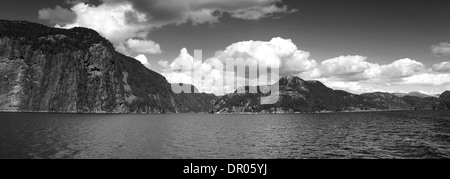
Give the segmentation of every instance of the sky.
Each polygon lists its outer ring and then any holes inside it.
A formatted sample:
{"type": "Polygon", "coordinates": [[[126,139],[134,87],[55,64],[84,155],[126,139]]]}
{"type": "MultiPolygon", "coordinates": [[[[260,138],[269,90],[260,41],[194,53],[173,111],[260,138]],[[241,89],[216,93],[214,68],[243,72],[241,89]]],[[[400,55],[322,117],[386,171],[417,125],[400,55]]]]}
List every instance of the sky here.
{"type": "Polygon", "coordinates": [[[32,21],[60,28],[69,28],[80,26],[91,28],[98,31],[115,45],[116,50],[140,61],[147,67],[164,75],[171,82],[193,83],[203,91],[217,93],[213,87],[203,85],[186,71],[173,71],[181,65],[192,64],[191,69],[199,70],[208,78],[224,80],[230,75],[220,75],[211,68],[216,63],[224,63],[226,58],[251,57],[259,62],[278,64],[282,75],[294,75],[309,80],[318,80],[335,89],[340,89],[355,93],[361,93],[378,91],[389,92],[405,92],[418,91],[429,94],[437,94],[450,89],[450,2],[444,1],[368,0],[364,1],[352,0],[196,0],[42,0],[36,1],[14,0],[1,0],[0,5],[0,18],[4,19],[32,21]],[[203,50],[203,60],[209,59],[211,62],[199,62],[193,58],[194,50],[203,50]]]}

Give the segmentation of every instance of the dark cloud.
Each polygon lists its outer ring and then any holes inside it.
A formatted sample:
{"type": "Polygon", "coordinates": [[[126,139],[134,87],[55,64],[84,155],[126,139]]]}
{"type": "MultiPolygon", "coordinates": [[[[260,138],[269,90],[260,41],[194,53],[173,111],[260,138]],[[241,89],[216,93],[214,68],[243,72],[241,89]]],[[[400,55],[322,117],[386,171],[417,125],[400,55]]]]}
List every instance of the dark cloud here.
{"type": "Polygon", "coordinates": [[[59,6],[57,6],[53,9],[48,8],[42,9],[38,12],[39,14],[39,19],[46,20],[53,24],[58,24],[62,25],[69,24],[74,22],[77,16],[75,13],[67,9],[65,9],[59,6]]]}
{"type": "Polygon", "coordinates": [[[443,56],[450,55],[450,43],[444,42],[441,43],[437,45],[433,45],[431,48],[433,54],[437,56],[443,56]]]}
{"type": "Polygon", "coordinates": [[[288,9],[288,7],[282,4],[282,0],[191,0],[187,1],[183,0],[101,0],[107,4],[131,3],[134,9],[147,15],[149,22],[158,23],[184,23],[190,20],[195,24],[208,22],[212,23],[217,21],[217,18],[221,17],[223,13],[227,13],[236,18],[248,20],[256,20],[277,13],[291,13],[296,11],[288,9]]]}

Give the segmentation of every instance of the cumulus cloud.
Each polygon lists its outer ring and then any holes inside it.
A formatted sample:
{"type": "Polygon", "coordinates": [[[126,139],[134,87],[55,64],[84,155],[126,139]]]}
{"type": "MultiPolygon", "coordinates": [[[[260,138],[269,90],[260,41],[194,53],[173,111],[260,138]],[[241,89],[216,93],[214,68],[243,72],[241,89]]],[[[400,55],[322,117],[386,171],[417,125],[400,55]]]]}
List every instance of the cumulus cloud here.
{"type": "Polygon", "coordinates": [[[126,46],[129,50],[129,51],[133,53],[148,54],[157,54],[162,53],[160,46],[160,45],[150,40],[144,40],[132,39],[128,39],[127,43],[126,41],[126,46]]]}
{"type": "MultiPolygon", "coordinates": [[[[134,38],[146,39],[148,34],[147,27],[143,25],[137,24],[130,24],[126,21],[128,13],[134,12],[132,6],[128,4],[116,5],[112,6],[107,4],[103,4],[98,6],[95,6],[83,3],[79,3],[71,8],[71,9],[77,16],[74,23],[70,23],[61,27],[66,28],[71,28],[80,26],[90,28],[95,30],[112,42],[116,47],[116,48],[122,46],[122,44],[127,42],[127,40],[134,38]]],[[[143,21],[146,17],[142,14],[138,14],[134,13],[134,15],[138,21],[143,21]]]]}
{"type": "Polygon", "coordinates": [[[139,55],[134,58],[139,61],[143,65],[149,69],[151,68],[151,66],[148,62],[148,60],[146,56],[142,54],[139,55]]]}
{"type": "Polygon", "coordinates": [[[315,79],[320,78],[334,78],[338,79],[342,81],[362,81],[371,79],[372,80],[385,81],[398,80],[402,78],[411,76],[426,71],[425,65],[417,61],[413,60],[407,58],[398,60],[390,64],[382,65],[374,63],[367,62],[367,57],[361,56],[355,55],[357,56],[342,56],[322,61],[320,65],[309,73],[309,78],[315,79]]]}
{"type": "Polygon", "coordinates": [[[416,74],[426,71],[425,65],[423,63],[413,60],[406,58],[405,59],[401,59],[394,62],[388,65],[385,65],[381,66],[381,72],[383,77],[388,78],[400,78],[409,77],[416,74]]]}
{"type": "Polygon", "coordinates": [[[170,66],[170,70],[179,72],[183,72],[187,71],[189,72],[198,69],[202,62],[198,60],[195,60],[193,56],[189,54],[186,48],[183,48],[180,52],[180,56],[173,60],[172,64],[170,66]]]}
{"type": "MultiPolygon", "coordinates": [[[[145,14],[140,13],[133,9],[132,5],[124,3],[120,4],[108,4],[104,3],[97,6],[88,4],[83,2],[78,2],[78,4],[73,5],[70,10],[63,10],[73,12],[76,18],[72,21],[63,22],[57,23],[56,26],[62,28],[85,27],[93,29],[112,42],[118,51],[127,55],[138,54],[142,53],[149,54],[161,53],[160,45],[148,39],[149,31],[155,27],[150,24],[145,24],[146,18],[145,14]]],[[[49,13],[53,16],[57,16],[58,14],[49,13]]]]}
{"type": "Polygon", "coordinates": [[[371,69],[376,68],[376,65],[366,62],[367,57],[359,56],[341,56],[334,58],[328,60],[322,61],[319,67],[314,70],[311,75],[312,78],[334,77],[336,78],[348,80],[358,80],[370,78],[371,77],[364,74],[369,73],[371,69]]]}
{"type": "Polygon", "coordinates": [[[341,90],[356,94],[368,93],[375,92],[378,90],[373,88],[365,85],[360,82],[357,82],[341,81],[328,78],[320,78],[322,79],[318,79],[318,80],[326,85],[326,86],[336,90],[341,90]]]}
{"type": "Polygon", "coordinates": [[[310,53],[298,49],[291,39],[285,39],[278,37],[268,41],[247,41],[235,43],[229,46],[223,51],[218,52],[215,57],[215,58],[219,59],[224,62],[228,59],[236,59],[241,58],[245,60],[250,59],[256,60],[258,64],[261,64],[275,68],[279,68],[281,75],[285,75],[299,73],[310,70],[316,67],[317,64],[315,60],[310,59],[310,53]]]}
{"type": "Polygon", "coordinates": [[[205,92],[219,94],[225,94],[215,86],[211,85],[204,84],[204,81],[213,81],[216,79],[223,80],[223,70],[214,70],[211,63],[203,63],[200,59],[196,59],[190,54],[186,48],[183,48],[180,52],[179,56],[169,65],[167,61],[160,61],[160,66],[167,66],[163,73],[162,73],[170,83],[176,84],[174,83],[192,84],[198,88],[201,92],[205,92]]]}
{"type": "MultiPolygon", "coordinates": [[[[303,73],[298,76],[307,79],[314,80],[318,80],[324,83],[331,88],[343,90],[358,94],[377,91],[392,92],[394,87],[401,88],[404,90],[412,90],[405,87],[405,85],[415,85],[417,91],[418,85],[425,85],[425,83],[419,81],[425,78],[418,78],[423,76],[425,74],[434,73],[431,69],[427,68],[424,64],[418,61],[407,58],[398,60],[388,64],[381,64],[368,62],[367,57],[355,55],[355,56],[347,55],[349,56],[341,56],[323,61],[314,69],[303,73]]],[[[427,76],[431,78],[442,78],[442,76],[435,72],[435,74],[427,76]]],[[[442,85],[445,83],[439,83],[443,80],[437,80],[429,83],[442,85]]]]}
{"type": "Polygon", "coordinates": [[[434,45],[431,47],[432,53],[436,55],[437,56],[439,56],[450,55],[450,43],[446,42],[443,42],[437,45],[434,45]]]}
{"type": "Polygon", "coordinates": [[[49,8],[41,9],[38,13],[38,18],[42,20],[48,20],[50,23],[55,24],[59,24],[63,25],[73,23],[77,17],[77,15],[73,12],[67,9],[63,8],[59,6],[57,6],[53,9],[49,8]]]}
{"type": "Polygon", "coordinates": [[[440,63],[433,65],[433,69],[438,72],[441,72],[450,73],[450,62],[444,62],[440,63]]]}
{"type": "Polygon", "coordinates": [[[160,60],[159,62],[158,60],[158,64],[162,67],[167,68],[169,66],[169,62],[164,60],[160,60]]]}
{"type": "MultiPolygon", "coordinates": [[[[258,64],[274,68],[280,69],[281,76],[293,73],[299,73],[310,70],[316,67],[316,61],[309,59],[310,55],[309,52],[299,50],[292,40],[279,38],[274,38],[269,41],[245,41],[232,44],[222,51],[217,52],[215,56],[208,58],[204,63],[199,59],[195,59],[185,48],[180,51],[180,55],[169,65],[164,73],[169,82],[174,83],[188,83],[196,85],[202,91],[220,91],[217,86],[205,85],[205,83],[210,84],[216,81],[225,82],[237,80],[237,86],[229,86],[225,85],[224,90],[228,92],[232,92],[238,88],[247,85],[255,86],[258,85],[265,85],[276,82],[279,79],[273,79],[265,84],[258,84],[260,81],[257,76],[237,76],[235,79],[235,71],[226,70],[227,60],[237,60],[242,59],[241,63],[247,61],[246,65],[251,68],[258,69],[258,64]]],[[[165,66],[164,62],[160,62],[161,66],[165,66]]],[[[240,63],[236,61],[238,65],[240,63]]]]}
{"type": "Polygon", "coordinates": [[[410,77],[404,78],[404,82],[401,84],[411,84],[428,85],[432,85],[437,86],[446,85],[450,84],[450,74],[430,73],[426,73],[422,74],[416,75],[410,77]]]}

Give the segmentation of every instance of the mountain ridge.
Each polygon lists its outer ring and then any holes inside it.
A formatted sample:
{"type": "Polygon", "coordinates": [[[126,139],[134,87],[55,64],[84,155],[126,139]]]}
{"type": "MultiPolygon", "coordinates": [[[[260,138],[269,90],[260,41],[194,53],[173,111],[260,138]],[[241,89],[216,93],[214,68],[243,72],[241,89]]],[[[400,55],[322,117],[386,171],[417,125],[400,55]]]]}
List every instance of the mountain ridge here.
{"type": "Polygon", "coordinates": [[[401,97],[410,96],[422,98],[435,97],[435,96],[430,95],[419,92],[411,92],[409,93],[391,93],[394,95],[398,97],[401,97]]]}
{"type": "MultiPolygon", "coordinates": [[[[260,101],[261,97],[267,96],[267,94],[238,94],[237,91],[232,94],[228,94],[220,98],[214,106],[215,112],[220,113],[306,113],[329,112],[347,112],[368,111],[391,110],[416,110],[439,109],[449,109],[450,105],[450,92],[446,93],[445,99],[432,97],[422,98],[411,96],[399,97],[393,94],[381,92],[367,93],[359,95],[340,90],[334,90],[329,88],[319,81],[306,81],[298,77],[292,76],[283,77],[274,85],[280,85],[280,99],[276,104],[268,105],[261,105],[260,101]],[[413,97],[421,100],[413,99],[409,99],[413,97]]],[[[244,87],[247,89],[251,87],[244,87]]]]}

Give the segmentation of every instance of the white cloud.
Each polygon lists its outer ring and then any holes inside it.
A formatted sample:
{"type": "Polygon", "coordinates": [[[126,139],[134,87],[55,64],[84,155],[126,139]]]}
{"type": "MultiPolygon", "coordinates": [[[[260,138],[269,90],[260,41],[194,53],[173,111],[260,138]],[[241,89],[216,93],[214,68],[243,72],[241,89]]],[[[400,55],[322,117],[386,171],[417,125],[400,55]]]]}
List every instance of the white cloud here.
{"type": "Polygon", "coordinates": [[[438,56],[449,55],[450,55],[450,43],[447,42],[443,42],[437,45],[434,45],[431,47],[432,53],[438,56]]]}
{"type": "Polygon", "coordinates": [[[367,62],[367,57],[359,56],[342,56],[323,61],[321,63],[318,67],[307,74],[308,77],[312,79],[323,78],[336,78],[342,81],[362,81],[366,80],[379,81],[391,81],[396,80],[425,72],[426,70],[425,65],[417,61],[413,60],[407,58],[398,60],[390,64],[382,65],[374,63],[367,62]]]}
{"type": "Polygon", "coordinates": [[[220,52],[214,57],[223,61],[224,62],[230,58],[234,59],[241,58],[245,60],[250,59],[256,60],[260,64],[264,64],[276,68],[280,68],[281,75],[286,75],[295,73],[299,73],[310,70],[316,67],[317,64],[315,60],[310,59],[310,54],[311,53],[299,50],[295,44],[289,39],[285,39],[277,37],[272,39],[271,41],[247,41],[235,43],[229,46],[223,51],[220,52]]]}
{"type": "Polygon", "coordinates": [[[158,61],[158,64],[162,67],[167,68],[169,66],[169,62],[168,61],[160,60],[162,61],[158,61]]]}
{"type": "Polygon", "coordinates": [[[364,85],[359,82],[348,82],[330,79],[324,78],[322,79],[317,79],[326,85],[328,87],[337,90],[343,90],[351,93],[358,94],[374,92],[377,90],[370,87],[364,85]]]}
{"type": "Polygon", "coordinates": [[[402,79],[405,81],[401,84],[409,84],[428,85],[440,86],[443,85],[449,85],[450,83],[450,74],[429,73],[428,73],[426,73],[422,74],[416,75],[402,79]]]}
{"type": "Polygon", "coordinates": [[[326,60],[321,62],[320,66],[312,73],[312,78],[325,77],[334,77],[351,81],[371,78],[363,74],[367,72],[369,73],[371,68],[376,68],[376,66],[370,63],[366,62],[367,57],[359,56],[341,56],[332,59],[326,60]]]}
{"type": "Polygon", "coordinates": [[[433,69],[436,71],[441,72],[450,73],[450,62],[444,62],[437,64],[433,65],[433,69]]]}
{"type": "Polygon", "coordinates": [[[406,58],[404,59],[398,60],[388,65],[382,65],[381,67],[381,71],[382,77],[391,79],[394,78],[399,78],[410,77],[410,76],[424,72],[426,69],[424,64],[420,62],[406,58]]]}
{"type": "Polygon", "coordinates": [[[191,56],[188,52],[186,48],[182,48],[184,49],[180,50],[180,56],[173,60],[173,61],[169,67],[170,67],[170,70],[178,72],[184,72],[188,71],[189,72],[198,69],[202,62],[200,61],[196,61],[193,56],[191,56]]]}
{"type": "Polygon", "coordinates": [[[139,55],[134,58],[139,61],[142,64],[149,69],[151,69],[151,66],[148,62],[148,60],[146,56],[142,54],[139,55]]]}
{"type": "Polygon", "coordinates": [[[160,45],[150,40],[144,40],[132,39],[128,39],[127,43],[126,41],[127,46],[130,50],[129,51],[133,53],[148,54],[158,54],[162,53],[160,46],[160,45]]]}
{"type": "MultiPolygon", "coordinates": [[[[124,43],[126,43],[128,39],[137,38],[145,39],[147,37],[149,28],[148,26],[135,23],[136,24],[131,24],[127,22],[127,13],[134,12],[134,10],[130,4],[126,4],[114,5],[103,4],[98,6],[89,5],[84,3],[80,3],[70,8],[77,16],[74,23],[68,24],[62,27],[67,28],[77,27],[77,26],[90,28],[95,30],[109,40],[118,48],[124,43]]],[[[137,19],[141,21],[145,20],[144,14],[136,14],[137,19]]]]}

